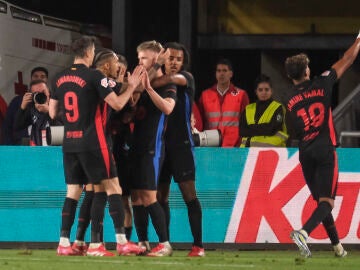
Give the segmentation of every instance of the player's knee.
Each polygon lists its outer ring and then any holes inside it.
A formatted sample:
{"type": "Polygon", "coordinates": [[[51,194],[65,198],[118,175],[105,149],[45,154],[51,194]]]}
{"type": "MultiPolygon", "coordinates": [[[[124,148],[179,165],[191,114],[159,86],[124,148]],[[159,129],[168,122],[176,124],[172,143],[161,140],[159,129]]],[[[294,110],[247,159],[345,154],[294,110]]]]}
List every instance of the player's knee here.
{"type": "Polygon", "coordinates": [[[334,205],[334,200],[330,198],[321,198],[320,197],[318,206],[323,205],[321,206],[328,207],[329,207],[331,211],[333,209],[334,205]]]}

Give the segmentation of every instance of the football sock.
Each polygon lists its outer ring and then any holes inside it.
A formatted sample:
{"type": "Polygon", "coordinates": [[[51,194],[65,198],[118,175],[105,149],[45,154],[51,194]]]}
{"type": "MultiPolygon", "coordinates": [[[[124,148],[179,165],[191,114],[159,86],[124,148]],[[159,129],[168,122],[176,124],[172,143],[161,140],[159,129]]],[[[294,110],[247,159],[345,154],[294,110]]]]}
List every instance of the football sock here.
{"type": "Polygon", "coordinates": [[[188,210],[188,215],[191,231],[194,239],[194,243],[193,244],[200,247],[203,247],[202,238],[202,211],[200,203],[198,199],[198,198],[186,203],[188,210]]]}
{"type": "Polygon", "coordinates": [[[317,207],[314,211],[311,216],[305,224],[304,224],[303,228],[310,236],[310,234],[329,214],[332,210],[331,205],[327,202],[323,201],[319,203],[317,207]]]}
{"type": "Polygon", "coordinates": [[[117,234],[125,234],[124,225],[125,215],[124,211],[124,207],[122,199],[122,196],[119,194],[113,194],[108,197],[109,203],[109,212],[111,217],[113,221],[115,232],[117,234]]]}
{"type": "Polygon", "coordinates": [[[132,207],[133,209],[134,223],[139,242],[148,241],[148,225],[149,221],[148,217],[148,213],[146,209],[143,205],[133,205],[132,207]]]}
{"type": "Polygon", "coordinates": [[[125,227],[125,231],[126,239],[129,240],[130,240],[132,232],[132,226],[128,227],[125,227]]]}
{"type": "Polygon", "coordinates": [[[159,242],[163,243],[164,242],[168,241],[168,237],[167,235],[165,217],[164,212],[159,203],[157,202],[156,202],[146,207],[147,210],[150,216],[155,230],[159,238],[159,242]]]}
{"type": "Polygon", "coordinates": [[[170,222],[170,213],[169,202],[167,201],[165,202],[161,202],[160,204],[163,210],[165,215],[166,229],[168,236],[169,240],[170,238],[170,234],[169,230],[170,222]]]}
{"type": "Polygon", "coordinates": [[[62,214],[62,218],[61,231],[60,235],[61,237],[70,238],[70,234],[71,228],[74,222],[76,210],[77,205],[78,201],[70,198],[66,197],[63,205],[62,214]]]}
{"type": "Polygon", "coordinates": [[[88,227],[90,223],[90,219],[91,207],[94,194],[94,192],[92,191],[86,191],[80,209],[79,213],[77,230],[76,235],[76,240],[83,241],[84,241],[85,232],[88,227]]]}
{"type": "Polygon", "coordinates": [[[106,206],[107,196],[105,192],[95,192],[94,195],[91,210],[91,243],[100,243],[101,241],[101,228],[103,223],[104,215],[104,211],[106,206]]]}
{"type": "Polygon", "coordinates": [[[327,233],[327,234],[329,237],[332,245],[334,246],[338,244],[339,244],[339,239],[338,234],[334,221],[332,213],[329,213],[322,222],[327,233]]]}

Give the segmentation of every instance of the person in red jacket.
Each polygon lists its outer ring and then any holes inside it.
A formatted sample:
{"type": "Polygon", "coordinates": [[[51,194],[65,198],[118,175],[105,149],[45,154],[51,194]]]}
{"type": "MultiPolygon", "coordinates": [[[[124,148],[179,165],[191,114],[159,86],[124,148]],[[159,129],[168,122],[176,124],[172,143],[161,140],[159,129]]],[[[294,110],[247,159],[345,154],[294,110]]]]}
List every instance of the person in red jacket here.
{"type": "Polygon", "coordinates": [[[231,62],[227,59],[220,59],[216,65],[216,77],[217,83],[210,88],[203,91],[199,100],[199,109],[203,122],[204,130],[217,129],[220,131],[222,139],[221,146],[224,147],[232,147],[239,146],[240,139],[239,136],[239,123],[241,114],[249,103],[249,99],[246,91],[235,86],[231,82],[233,74],[233,70],[231,62]]]}

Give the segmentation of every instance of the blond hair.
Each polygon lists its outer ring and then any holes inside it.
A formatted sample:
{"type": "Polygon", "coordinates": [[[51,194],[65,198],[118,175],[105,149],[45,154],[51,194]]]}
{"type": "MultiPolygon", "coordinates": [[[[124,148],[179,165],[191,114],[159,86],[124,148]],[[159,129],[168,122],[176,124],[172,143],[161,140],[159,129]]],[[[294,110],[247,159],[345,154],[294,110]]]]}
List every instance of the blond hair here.
{"type": "Polygon", "coordinates": [[[150,40],[152,41],[147,41],[143,42],[137,46],[137,52],[143,51],[145,50],[149,50],[154,52],[159,53],[163,47],[162,47],[161,43],[160,43],[155,40],[150,40]]]}

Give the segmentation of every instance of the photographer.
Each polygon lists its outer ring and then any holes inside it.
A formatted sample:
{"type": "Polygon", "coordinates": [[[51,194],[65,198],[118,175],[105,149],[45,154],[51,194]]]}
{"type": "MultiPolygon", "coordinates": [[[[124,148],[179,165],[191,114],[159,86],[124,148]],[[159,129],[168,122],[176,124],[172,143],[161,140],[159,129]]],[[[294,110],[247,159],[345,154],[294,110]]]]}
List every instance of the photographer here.
{"type": "Polygon", "coordinates": [[[35,80],[30,83],[30,88],[29,92],[25,93],[22,100],[21,105],[19,109],[16,114],[15,118],[14,129],[16,130],[20,130],[28,127],[30,138],[29,146],[44,146],[48,145],[47,138],[50,134],[50,124],[51,120],[48,113],[49,109],[49,90],[47,84],[42,80],[35,80]]]}

